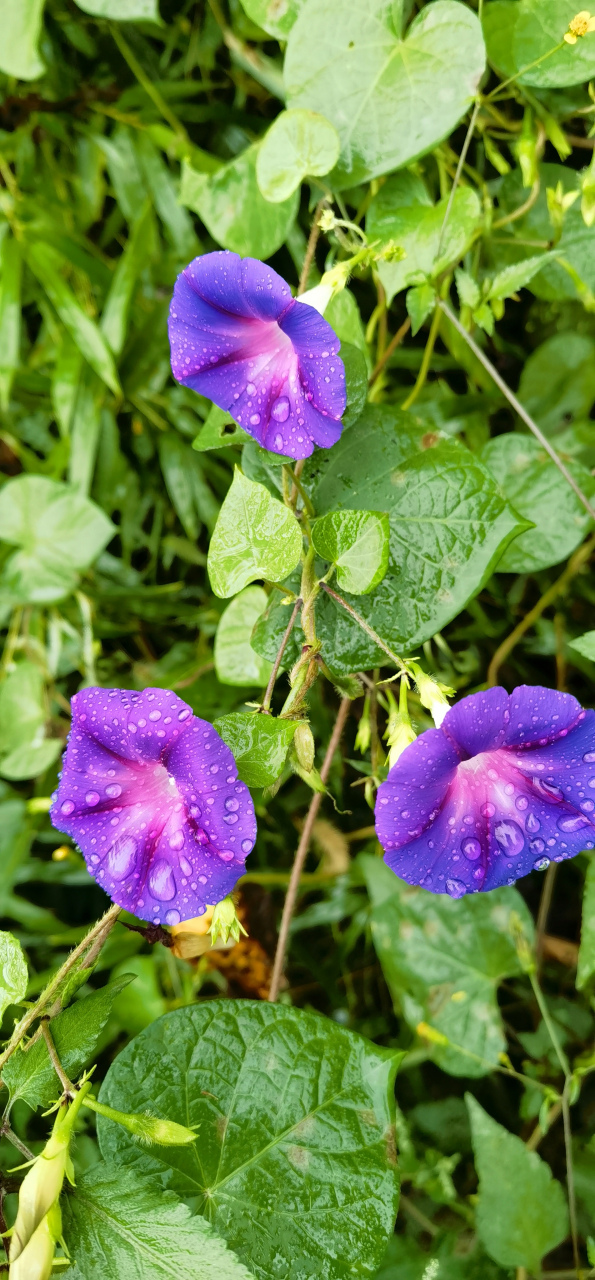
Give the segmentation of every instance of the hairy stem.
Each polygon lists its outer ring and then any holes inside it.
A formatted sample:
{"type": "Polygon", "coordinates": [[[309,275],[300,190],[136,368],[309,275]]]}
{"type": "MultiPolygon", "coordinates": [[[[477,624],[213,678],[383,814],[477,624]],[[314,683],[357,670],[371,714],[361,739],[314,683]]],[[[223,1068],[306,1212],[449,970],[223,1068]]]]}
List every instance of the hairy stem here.
{"type": "Polygon", "coordinates": [[[62,1085],[64,1091],[64,1095],[71,1101],[74,1097],[76,1092],[75,1087],[64,1070],[58,1055],[49,1026],[48,1016],[44,1016],[41,1027],[43,1039],[44,1039],[52,1065],[62,1085]]]}
{"type": "MultiPolygon", "coordinates": [[[[314,825],[322,799],[322,792],[316,792],[312,798],[298,845],[284,904],[268,999],[271,1003],[277,1000],[284,968],[291,921],[296,903],[301,875],[309,847],[314,825]]],[[[320,772],[321,781],[326,784],[335,752],[341,736],[350,704],[350,698],[342,698],[337,717],[320,772]]]]}
{"type": "Polygon", "coordinates": [[[309,237],[299,282],[297,294],[299,296],[305,292],[307,288],[309,276],[313,261],[320,233],[319,218],[327,202],[326,198],[324,198],[317,204],[309,237]]]}
{"type": "Polygon", "coordinates": [[[42,1015],[55,998],[65,978],[73,969],[79,960],[86,956],[93,944],[100,936],[104,942],[114,924],[121,909],[117,904],[113,904],[101,919],[93,927],[77,947],[73,950],[59,970],[50,981],[35,1004],[17,1023],[6,1047],[0,1055],[0,1071],[16,1049],[36,1019],[42,1015]]]}
{"type": "Polygon", "coordinates": [[[406,665],[400,657],[394,653],[386,643],[377,633],[361,616],[355,609],[336,592],[323,582],[319,584],[322,589],[347,611],[354,620],[387,655],[400,670],[406,670],[406,665]]]}
{"type": "Polygon", "coordinates": [[[263,700],[261,709],[264,713],[269,711],[274,687],[286,646],[288,642],[296,620],[299,611],[303,603],[300,596],[296,601],[288,624],[279,647],[269,679],[263,700]]]}

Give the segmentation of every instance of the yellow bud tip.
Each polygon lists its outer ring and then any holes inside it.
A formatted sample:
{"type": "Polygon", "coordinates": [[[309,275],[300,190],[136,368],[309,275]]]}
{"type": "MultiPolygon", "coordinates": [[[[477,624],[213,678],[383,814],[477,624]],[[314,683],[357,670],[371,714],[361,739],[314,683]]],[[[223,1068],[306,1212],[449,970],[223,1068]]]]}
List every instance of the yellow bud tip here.
{"type": "Polygon", "coordinates": [[[52,861],[59,862],[66,860],[69,856],[71,852],[69,846],[63,845],[55,849],[52,854],[52,861]]]}
{"type": "Polygon", "coordinates": [[[570,21],[568,29],[563,38],[565,42],[571,45],[576,44],[577,38],[586,36],[586,34],[595,30],[595,17],[591,17],[590,11],[581,11],[570,21]]]}
{"type": "Polygon", "coordinates": [[[448,1038],[443,1034],[425,1022],[423,1021],[417,1024],[416,1031],[419,1036],[431,1042],[444,1046],[449,1044],[448,1038]]]}

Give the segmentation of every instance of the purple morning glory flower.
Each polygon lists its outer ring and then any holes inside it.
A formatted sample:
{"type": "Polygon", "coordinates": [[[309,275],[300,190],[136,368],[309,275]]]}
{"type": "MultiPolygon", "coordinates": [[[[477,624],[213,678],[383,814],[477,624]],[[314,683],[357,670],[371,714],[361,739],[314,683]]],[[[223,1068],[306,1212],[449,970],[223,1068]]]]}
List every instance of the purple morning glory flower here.
{"type": "Polygon", "coordinates": [[[141,693],[117,689],[86,688],[72,698],[72,724],[58,790],[53,796],[50,814],[54,826],[72,836],[83,852],[90,873],[116,903],[146,921],[173,925],[203,913],[207,905],[217,903],[233,889],[256,838],[254,806],[247,786],[238,780],[236,764],[231,752],[211,724],[193,715],[191,708],[171,691],[155,688],[141,693]]]}
{"type": "Polygon", "coordinates": [[[545,869],[551,860],[559,862],[595,845],[595,710],[584,711],[574,697],[539,686],[518,686],[510,696],[500,687],[466,697],[448,711],[440,728],[427,730],[406,748],[377,792],[376,828],[388,865],[405,881],[454,897],[511,883],[534,869],[545,869]]]}
{"type": "Polygon", "coordinates": [[[233,252],[217,251],[194,259],[176,280],[169,316],[172,373],[177,381],[204,395],[229,414],[267,450],[300,459],[311,455],[314,445],[328,449],[341,435],[341,419],[346,403],[344,366],[338,355],[340,341],[325,319],[311,306],[293,298],[287,283],[272,269],[254,258],[241,258],[233,252]]]}

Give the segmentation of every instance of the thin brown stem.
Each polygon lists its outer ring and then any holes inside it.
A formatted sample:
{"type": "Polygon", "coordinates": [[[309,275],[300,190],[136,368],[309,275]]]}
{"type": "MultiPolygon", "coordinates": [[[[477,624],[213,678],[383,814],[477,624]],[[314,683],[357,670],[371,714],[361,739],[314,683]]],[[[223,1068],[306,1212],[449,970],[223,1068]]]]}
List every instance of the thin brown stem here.
{"type": "Polygon", "coordinates": [[[404,410],[408,410],[418,397],[425,384],[429,370],[432,356],[438,334],[442,316],[438,306],[436,306],[433,316],[417,379],[411,391],[400,407],[404,410]]]}
{"type": "Polygon", "coordinates": [[[71,1100],[74,1098],[76,1090],[65,1071],[58,1056],[49,1025],[49,1021],[44,1017],[41,1028],[43,1038],[45,1042],[52,1065],[62,1085],[65,1097],[71,1100]]]}
{"type": "Polygon", "coordinates": [[[481,103],[478,98],[475,103],[468,128],[461,151],[454,177],[440,232],[439,242],[435,258],[439,259],[447,226],[455,196],[472,138],[481,103]]]}
{"type": "Polygon", "coordinates": [[[536,962],[539,973],[543,956],[543,941],[547,928],[547,924],[557,869],[557,863],[551,862],[548,868],[544,879],[536,925],[536,962]]]}
{"type": "Polygon", "coordinates": [[[284,634],[278,651],[274,663],[269,679],[263,700],[261,709],[264,713],[269,711],[274,687],[282,660],[284,652],[292,631],[299,611],[303,603],[300,596],[296,601],[288,624],[284,634]]]}
{"type": "Polygon", "coordinates": [[[581,1265],[578,1244],[578,1230],[572,1147],[572,1135],[570,1115],[569,1093],[572,1086],[572,1078],[567,1076],[562,1096],[562,1110],[566,1158],[567,1186],[570,1223],[574,1265],[578,1272],[581,1265]]]}
{"type": "Polygon", "coordinates": [[[0,1125],[0,1136],[4,1137],[16,1148],[26,1161],[30,1161],[34,1159],[34,1153],[21,1140],[13,1131],[7,1118],[0,1125]]]}
{"type": "Polygon", "coordinates": [[[534,607],[525,616],[499,646],[493,656],[488,669],[487,678],[488,687],[494,686],[497,682],[500,667],[523,636],[541,616],[547,607],[561,594],[590,558],[595,548],[595,535],[592,535],[571,557],[564,571],[539,599],[534,607]]]}
{"type": "Polygon", "coordinates": [[[317,204],[308,241],[297,292],[298,296],[304,293],[307,288],[309,276],[313,261],[320,233],[319,218],[327,202],[325,197],[317,204]]]}
{"type": "Polygon", "coordinates": [[[388,344],[382,355],[378,360],[369,378],[370,387],[376,380],[395,350],[397,349],[411,328],[411,320],[408,315],[405,320],[388,344]]]}
{"type": "Polygon", "coordinates": [[[394,653],[386,643],[377,633],[361,616],[355,609],[336,592],[323,582],[319,584],[322,589],[347,611],[354,620],[388,656],[400,670],[405,670],[405,665],[400,657],[394,653]]]}
{"type": "Polygon", "coordinates": [[[113,904],[100,920],[93,927],[77,947],[73,950],[59,970],[50,981],[35,1004],[17,1023],[6,1047],[0,1055],[0,1071],[6,1062],[17,1048],[36,1019],[42,1015],[55,998],[65,978],[79,960],[88,953],[96,939],[101,935],[104,942],[114,924],[121,909],[117,904],[113,904]]]}
{"type": "Polygon", "coordinates": [[[400,1200],[400,1207],[404,1212],[408,1216],[419,1226],[425,1231],[433,1237],[439,1234],[439,1229],[415,1204],[408,1196],[401,1195],[400,1200]]]}
{"type": "MultiPolygon", "coordinates": [[[[309,848],[312,833],[322,798],[322,793],[317,791],[312,798],[298,845],[284,904],[268,999],[271,1003],[277,1000],[284,969],[290,926],[297,898],[301,874],[309,848]]],[[[335,752],[338,746],[350,705],[350,698],[342,698],[337,717],[320,772],[321,781],[326,784],[335,752]]]]}
{"type": "Polygon", "coordinates": [[[595,510],[549,441],[490,361],[443,299],[437,298],[437,304],[463,338],[515,411],[522,419],[550,457],[592,519],[595,519],[595,510]]]}
{"type": "Polygon", "coordinates": [[[560,1101],[555,1103],[549,1112],[548,1119],[548,1126],[547,1130],[542,1129],[539,1122],[535,1127],[525,1145],[528,1151],[535,1151],[545,1135],[551,1128],[562,1113],[562,1102],[560,1101]]]}

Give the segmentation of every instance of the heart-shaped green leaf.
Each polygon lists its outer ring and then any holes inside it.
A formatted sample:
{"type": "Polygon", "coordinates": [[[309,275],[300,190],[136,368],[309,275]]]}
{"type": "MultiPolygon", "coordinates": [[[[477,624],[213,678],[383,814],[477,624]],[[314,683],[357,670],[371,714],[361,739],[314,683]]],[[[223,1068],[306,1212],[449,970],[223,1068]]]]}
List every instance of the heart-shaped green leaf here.
{"type": "Polygon", "coordinates": [[[316,521],[312,527],[312,542],[319,555],[336,566],[337,582],[341,588],[353,594],[366,594],[373,590],[386,574],[389,560],[389,522],[386,513],[368,511],[339,511],[330,513],[316,521]]]}
{"type": "Polygon", "coordinates": [[[283,768],[298,722],[273,718],[265,714],[238,712],[222,717],[213,724],[234,755],[240,779],[252,787],[265,787],[275,782],[283,768]]]}
{"type": "Polygon", "coordinates": [[[159,1173],[166,1188],[195,1199],[195,1205],[259,1280],[291,1276],[346,1280],[375,1274],[393,1229],[398,1187],[394,1139],[394,1074],[399,1056],[317,1014],[295,1007],[226,998],[175,1010],[151,1025],[121,1052],[107,1073],[99,1100],[118,1109],[149,1113],[193,1127],[199,1125],[199,1142],[187,1147],[142,1149],[124,1129],[98,1116],[98,1134],[103,1155],[140,1172],[159,1173]]]}
{"type": "Polygon", "coordinates": [[[261,587],[251,586],[246,588],[230,602],[220,619],[215,639],[214,654],[217,677],[224,684],[243,686],[265,685],[271,672],[271,664],[259,656],[251,646],[250,639],[254,625],[268,605],[268,596],[261,587]]]}
{"type": "Polygon", "coordinates": [[[340,150],[340,140],[336,129],[324,116],[312,111],[299,108],[283,112],[276,118],[261,143],[256,160],[256,175],[260,191],[269,202],[278,203],[289,198],[307,175],[321,176],[327,174],[336,164],[340,150]]]}
{"type": "Polygon", "coordinates": [[[393,5],[385,0],[333,0],[307,0],[289,34],[285,68],[288,104],[320,112],[335,124],[341,138],[342,154],[332,179],[334,187],[352,185],[402,166],[431,149],[454,128],[472,101],[485,66],[485,51],[480,25],[473,11],[455,0],[435,0],[418,14],[403,40],[393,26],[393,5]]]}
{"type": "Polygon", "coordinates": [[[249,583],[259,579],[283,581],[298,564],[302,549],[302,533],[293,512],[271,496],[264,486],[247,478],[236,467],[232,484],[224,501],[212,536],[208,554],[208,571],[212,587],[216,595],[225,598],[234,595],[249,583]]]}
{"type": "Polygon", "coordinates": [[[446,226],[444,222],[448,202],[446,198],[433,206],[422,181],[412,174],[404,173],[389,178],[372,201],[366,220],[366,231],[371,241],[380,240],[383,245],[392,240],[405,251],[405,258],[395,262],[379,262],[377,268],[389,303],[397,293],[408,285],[420,283],[418,274],[437,275],[447,266],[461,258],[481,218],[481,207],[477,194],[469,188],[458,188],[453,199],[446,226]]]}
{"type": "Polygon", "coordinates": [[[269,34],[283,40],[287,38],[288,34],[296,19],[304,0],[242,0],[242,6],[250,18],[269,34]]]}
{"type": "Polygon", "coordinates": [[[576,0],[492,0],[483,9],[483,27],[489,62],[505,75],[515,75],[524,68],[528,68],[519,78],[520,83],[546,88],[555,88],[579,84],[588,80],[595,74],[595,32],[579,37],[573,46],[563,42],[563,37],[578,9],[576,0]]]}
{"type": "Polygon", "coordinates": [[[298,200],[297,191],[279,203],[272,203],[263,196],[257,183],[256,164],[259,146],[254,144],[213,174],[198,173],[187,161],[183,163],[180,196],[180,201],[197,213],[215,240],[225,248],[241,254],[266,259],[276,252],[284,242],[296,215],[298,200]]]}

